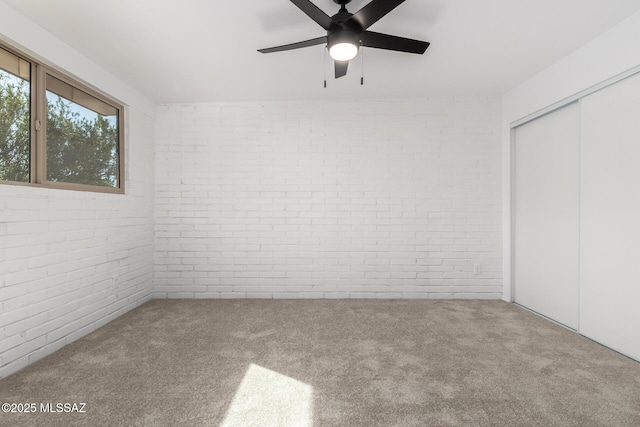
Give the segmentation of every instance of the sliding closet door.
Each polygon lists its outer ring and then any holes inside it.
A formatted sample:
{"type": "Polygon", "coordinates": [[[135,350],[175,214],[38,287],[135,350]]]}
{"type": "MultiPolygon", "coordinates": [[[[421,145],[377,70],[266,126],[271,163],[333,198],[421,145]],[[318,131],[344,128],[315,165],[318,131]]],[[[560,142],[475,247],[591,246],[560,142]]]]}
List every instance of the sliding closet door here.
{"type": "Polygon", "coordinates": [[[640,74],[624,80],[582,99],[581,212],[580,248],[581,252],[580,330],[582,334],[636,359],[640,360],[640,74]]]}
{"type": "Polygon", "coordinates": [[[579,277],[579,145],[580,115],[578,103],[574,103],[520,126],[515,129],[514,214],[514,267],[515,301],[519,304],[574,329],[578,329],[579,277]]]}

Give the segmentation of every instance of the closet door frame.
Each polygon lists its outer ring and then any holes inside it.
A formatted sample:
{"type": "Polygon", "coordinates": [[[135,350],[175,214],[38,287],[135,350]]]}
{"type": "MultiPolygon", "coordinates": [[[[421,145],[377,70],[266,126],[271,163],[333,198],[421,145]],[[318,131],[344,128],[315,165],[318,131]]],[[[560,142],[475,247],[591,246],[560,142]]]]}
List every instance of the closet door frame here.
{"type": "Polygon", "coordinates": [[[515,299],[515,260],[514,256],[515,242],[515,228],[514,223],[515,207],[514,198],[515,188],[514,184],[515,180],[515,128],[551,112],[577,101],[591,94],[636,74],[640,74],[640,66],[637,66],[603,81],[597,84],[539,110],[510,123],[509,164],[509,185],[508,189],[509,199],[509,224],[507,229],[509,234],[508,238],[502,240],[510,246],[502,252],[510,258],[507,261],[509,266],[508,281],[508,285],[510,292],[509,302],[514,303],[515,299]]]}
{"type": "MultiPolygon", "coordinates": [[[[640,73],[640,65],[639,65],[584,90],[515,121],[510,124],[510,141],[506,158],[509,160],[509,180],[507,187],[508,200],[506,205],[509,216],[505,231],[510,234],[503,241],[508,247],[503,251],[509,259],[505,260],[510,270],[505,275],[509,281],[508,285],[510,292],[510,297],[505,299],[514,304],[516,292],[515,285],[515,212],[516,188],[515,184],[516,148],[516,128],[549,113],[575,102],[580,103],[582,99],[592,94],[640,73]]],[[[613,350],[640,362],[639,354],[631,354],[623,349],[609,347],[613,350]]],[[[593,339],[607,347],[609,346],[600,340],[582,332],[580,328],[581,323],[579,319],[577,334],[593,339]]],[[[566,326],[546,317],[544,317],[562,326],[566,326]]],[[[582,166],[582,160],[579,165],[582,166]]],[[[582,207],[582,201],[579,206],[582,207]]]]}

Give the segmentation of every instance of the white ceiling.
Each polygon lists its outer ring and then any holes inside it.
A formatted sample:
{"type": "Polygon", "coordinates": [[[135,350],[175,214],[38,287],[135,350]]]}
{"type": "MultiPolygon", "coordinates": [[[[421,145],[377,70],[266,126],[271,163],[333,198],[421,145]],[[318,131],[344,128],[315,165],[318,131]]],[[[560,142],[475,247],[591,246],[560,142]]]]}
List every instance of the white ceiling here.
{"type": "MultiPolygon", "coordinates": [[[[324,35],[325,31],[287,0],[120,0],[98,1],[76,0],[3,0],[102,67],[159,103],[225,101],[341,98],[387,98],[447,95],[500,95],[604,32],[640,9],[640,0],[408,0],[369,29],[376,31],[432,42],[425,56],[364,48],[364,86],[360,86],[361,59],[352,60],[347,77],[335,81],[331,62],[327,58],[326,69],[328,87],[324,89],[324,46],[316,46],[282,53],[260,54],[256,49],[300,41],[324,35]]],[[[339,7],[331,0],[312,0],[328,14],[333,15],[339,7]]],[[[347,9],[355,13],[369,0],[353,0],[347,9]]]]}

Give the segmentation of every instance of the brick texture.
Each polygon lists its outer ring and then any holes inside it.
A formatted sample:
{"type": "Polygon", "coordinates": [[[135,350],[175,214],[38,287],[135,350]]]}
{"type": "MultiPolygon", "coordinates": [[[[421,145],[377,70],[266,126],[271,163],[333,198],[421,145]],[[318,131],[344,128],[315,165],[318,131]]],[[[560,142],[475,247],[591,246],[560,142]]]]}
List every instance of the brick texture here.
{"type": "Polygon", "coordinates": [[[152,292],[153,220],[153,119],[134,109],[129,109],[127,114],[126,165],[126,195],[48,189],[25,186],[0,185],[0,378],[12,373],[88,333],[151,298],[152,292]]]}
{"type": "Polygon", "coordinates": [[[500,98],[474,97],[407,100],[323,101],[256,103],[225,103],[158,106],[156,120],[154,297],[167,298],[500,298],[502,294],[501,267],[501,152],[499,126],[500,98]]]}

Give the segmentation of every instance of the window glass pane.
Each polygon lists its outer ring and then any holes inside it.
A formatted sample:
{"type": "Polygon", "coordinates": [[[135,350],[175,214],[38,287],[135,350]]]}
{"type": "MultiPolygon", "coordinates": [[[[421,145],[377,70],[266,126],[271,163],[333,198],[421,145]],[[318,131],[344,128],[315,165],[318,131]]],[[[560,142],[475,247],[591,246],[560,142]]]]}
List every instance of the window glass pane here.
{"type": "Polygon", "coordinates": [[[118,110],[105,102],[54,77],[46,75],[47,124],[46,129],[46,174],[49,181],[113,187],[118,187],[118,110]]]}
{"type": "Polygon", "coordinates": [[[1,48],[0,49],[0,180],[23,182],[29,182],[30,172],[30,63],[1,48]]]}

